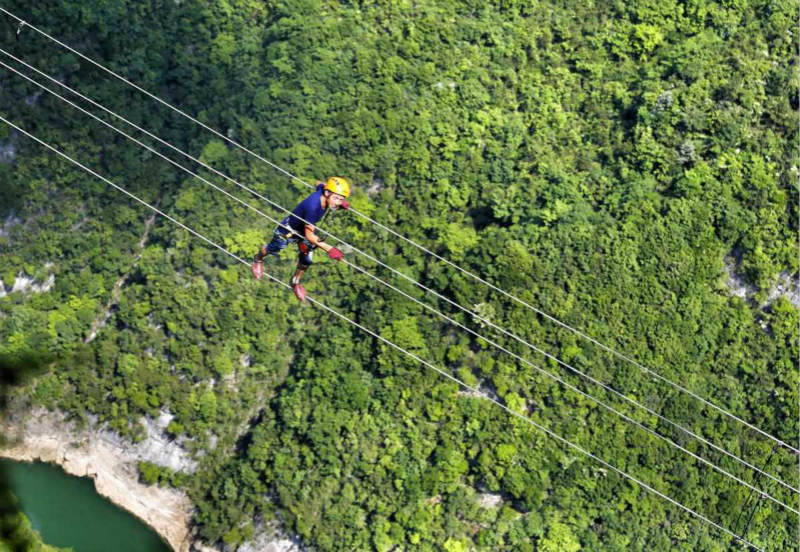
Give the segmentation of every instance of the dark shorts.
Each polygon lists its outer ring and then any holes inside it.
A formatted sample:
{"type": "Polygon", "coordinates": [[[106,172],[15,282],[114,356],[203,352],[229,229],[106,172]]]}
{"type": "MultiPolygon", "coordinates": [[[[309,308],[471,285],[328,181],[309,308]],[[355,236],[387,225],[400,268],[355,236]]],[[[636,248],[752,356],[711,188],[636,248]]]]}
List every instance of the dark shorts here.
{"type": "Polygon", "coordinates": [[[295,243],[298,245],[298,266],[301,268],[309,268],[313,262],[313,251],[316,247],[303,237],[289,230],[285,226],[288,220],[285,220],[275,229],[272,240],[265,246],[269,255],[277,255],[290,244],[295,243]]]}

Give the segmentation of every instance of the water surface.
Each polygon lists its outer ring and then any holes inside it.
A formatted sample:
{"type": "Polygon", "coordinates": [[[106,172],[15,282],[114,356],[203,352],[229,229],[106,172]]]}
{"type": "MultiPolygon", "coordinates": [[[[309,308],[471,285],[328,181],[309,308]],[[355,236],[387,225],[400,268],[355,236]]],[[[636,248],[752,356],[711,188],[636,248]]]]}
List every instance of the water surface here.
{"type": "Polygon", "coordinates": [[[133,515],[119,508],[103,497],[96,493],[92,480],[69,475],[57,466],[44,463],[29,463],[0,459],[0,468],[5,476],[12,491],[19,501],[21,508],[45,543],[59,547],[70,547],[76,552],[169,552],[170,548],[163,542],[155,532],[133,515]]]}

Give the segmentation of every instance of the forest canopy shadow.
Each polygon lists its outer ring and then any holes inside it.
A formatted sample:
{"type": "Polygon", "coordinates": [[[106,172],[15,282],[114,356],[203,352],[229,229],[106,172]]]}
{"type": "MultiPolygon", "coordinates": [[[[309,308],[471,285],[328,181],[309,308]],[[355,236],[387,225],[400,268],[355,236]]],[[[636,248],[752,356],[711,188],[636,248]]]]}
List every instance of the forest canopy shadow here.
{"type": "MultiPolygon", "coordinates": [[[[9,404],[9,393],[13,388],[23,384],[43,371],[56,360],[56,356],[49,353],[40,353],[30,352],[19,355],[0,355],[0,414],[5,414],[9,404]]],[[[0,463],[0,541],[6,544],[10,549],[15,551],[30,550],[33,545],[31,532],[27,530],[17,502],[10,490],[5,466],[0,463]]],[[[5,444],[7,438],[0,432],[0,444],[5,444]]]]}

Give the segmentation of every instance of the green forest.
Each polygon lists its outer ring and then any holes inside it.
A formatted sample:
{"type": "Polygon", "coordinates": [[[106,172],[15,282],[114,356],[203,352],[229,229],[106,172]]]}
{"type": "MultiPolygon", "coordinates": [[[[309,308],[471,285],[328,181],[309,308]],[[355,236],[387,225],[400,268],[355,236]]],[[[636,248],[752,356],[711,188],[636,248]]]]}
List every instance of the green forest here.
{"type": "MultiPolygon", "coordinates": [[[[253,279],[248,268],[0,122],[0,369],[37,365],[28,378],[3,378],[9,408],[59,410],[80,424],[100,423],[136,443],[146,436],[143,420],[174,415],[166,430],[199,464],[191,475],[143,462],[141,481],[183,489],[196,507],[192,522],[202,542],[232,551],[273,522],[314,550],[530,551],[747,550],[730,532],[768,551],[798,550],[798,515],[675,447],[679,445],[797,510],[799,495],[624,400],[633,399],[797,489],[799,455],[732,418],[725,411],[798,448],[798,307],[782,289],[798,287],[798,10],[790,0],[474,1],[175,0],[73,2],[8,0],[3,7],[310,184],[333,174],[351,179],[353,208],[507,292],[501,294],[353,213],[339,210],[320,227],[381,261],[396,273],[343,246],[346,259],[476,332],[471,334],[349,266],[318,255],[304,282],[310,296],[726,529],[727,534],[319,307],[299,303],[286,287],[253,279]],[[467,308],[467,313],[398,276],[399,272],[467,308]],[[620,392],[615,395],[565,368],[565,363],[620,392]],[[720,407],[714,408],[653,376],[653,372],[720,407]],[[542,374],[546,370],[597,399],[592,400],[542,374]],[[551,356],[530,349],[492,326],[500,326],[551,356]],[[598,404],[598,399],[639,423],[635,425],[598,404]],[[29,281],[48,290],[13,289],[29,281]],[[576,328],[608,349],[568,330],[576,328]]],[[[276,226],[0,65],[0,115],[248,261],[276,226]]],[[[310,190],[0,11],[0,48],[291,210],[310,190]]],[[[278,220],[285,213],[130,128],[0,53],[0,61],[51,88],[278,220]]],[[[294,270],[295,252],[288,250],[264,269],[286,284],[294,270]]],[[[15,512],[2,510],[2,537],[31,531],[15,512]]]]}
{"type": "Polygon", "coordinates": [[[72,549],[63,549],[50,546],[46,544],[42,543],[40,536],[31,527],[30,522],[21,512],[11,513],[4,513],[1,525],[3,532],[3,538],[0,542],[0,552],[72,552],[72,549]]]}

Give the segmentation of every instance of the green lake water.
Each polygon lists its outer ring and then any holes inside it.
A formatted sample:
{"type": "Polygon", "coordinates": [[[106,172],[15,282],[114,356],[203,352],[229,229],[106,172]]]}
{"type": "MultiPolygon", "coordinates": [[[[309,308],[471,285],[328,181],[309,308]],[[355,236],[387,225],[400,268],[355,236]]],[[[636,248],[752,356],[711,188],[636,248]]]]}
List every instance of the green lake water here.
{"type": "Polygon", "coordinates": [[[57,466],[43,463],[27,463],[0,459],[0,469],[33,527],[47,544],[59,547],[70,547],[76,552],[169,552],[170,548],[153,531],[134,516],[118,508],[109,501],[97,494],[90,479],[70,476],[57,466]]]}

